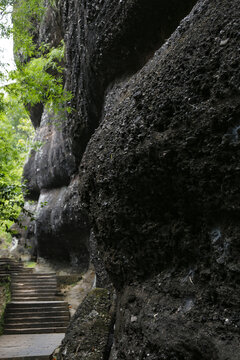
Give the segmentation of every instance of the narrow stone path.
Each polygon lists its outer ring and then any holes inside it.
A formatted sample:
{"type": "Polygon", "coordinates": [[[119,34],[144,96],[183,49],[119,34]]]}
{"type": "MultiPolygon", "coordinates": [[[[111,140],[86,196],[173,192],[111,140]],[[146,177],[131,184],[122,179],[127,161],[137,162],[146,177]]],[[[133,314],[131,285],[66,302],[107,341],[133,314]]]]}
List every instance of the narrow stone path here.
{"type": "Polygon", "coordinates": [[[31,269],[24,268],[23,264],[12,259],[4,258],[0,258],[0,280],[3,280],[12,274],[21,272],[22,274],[25,273],[29,273],[33,270],[31,269]]]}
{"type": "Polygon", "coordinates": [[[66,331],[69,321],[69,312],[68,303],[60,300],[57,288],[57,281],[55,273],[45,274],[34,273],[23,268],[22,264],[8,259],[0,259],[0,277],[11,276],[11,302],[7,304],[5,312],[4,325],[4,335],[0,337],[0,359],[8,360],[13,359],[43,359],[50,355],[55,348],[59,345],[66,331]],[[41,334],[40,338],[45,339],[46,344],[41,344],[35,334],[41,334]],[[29,348],[32,348],[32,344],[33,338],[36,343],[33,353],[29,354],[29,348]]]}
{"type": "Polygon", "coordinates": [[[0,336],[0,359],[3,360],[49,360],[50,355],[60,344],[65,335],[64,333],[59,333],[55,334],[40,334],[18,335],[4,335],[0,336]]]}

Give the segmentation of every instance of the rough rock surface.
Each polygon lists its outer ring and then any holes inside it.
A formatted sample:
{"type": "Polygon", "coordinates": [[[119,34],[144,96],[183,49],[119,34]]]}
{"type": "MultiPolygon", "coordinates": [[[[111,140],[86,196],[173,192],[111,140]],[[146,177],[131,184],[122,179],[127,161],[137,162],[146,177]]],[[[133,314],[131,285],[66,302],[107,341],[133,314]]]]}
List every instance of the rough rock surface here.
{"type": "Polygon", "coordinates": [[[188,0],[183,2],[178,0],[134,0],[128,1],[110,0],[93,0],[89,1],[67,0],[60,0],[60,9],[63,26],[64,39],[66,44],[66,87],[74,95],[71,106],[76,110],[69,119],[69,132],[73,145],[73,151],[79,162],[90,137],[100,122],[104,98],[104,93],[109,85],[117,79],[135,71],[141,67],[153,53],[160,46],[176,27],[181,20],[190,10],[197,0],[188,0]]]}
{"type": "Polygon", "coordinates": [[[79,201],[78,186],[78,179],[77,177],[73,179],[68,187],[62,187],[58,189],[48,190],[42,191],[38,202],[38,206],[36,212],[36,229],[35,233],[38,244],[38,252],[39,256],[60,260],[59,259],[71,262],[73,266],[78,266],[82,268],[87,268],[89,261],[89,247],[88,243],[89,235],[89,231],[88,218],[86,214],[83,210],[79,201]]]}
{"type": "Polygon", "coordinates": [[[98,247],[94,232],[92,231],[91,230],[89,241],[89,245],[90,261],[93,265],[95,270],[96,276],[95,282],[95,287],[100,288],[112,288],[112,285],[106,270],[105,267],[102,257],[99,250],[98,251],[98,247]]]}
{"type": "Polygon", "coordinates": [[[37,129],[35,139],[35,145],[24,168],[24,177],[27,187],[27,192],[26,197],[31,199],[38,198],[42,189],[55,189],[64,186],[69,185],[71,177],[76,170],[75,159],[72,153],[69,139],[64,138],[63,127],[67,117],[62,113],[54,114],[45,109],[41,118],[41,126],[37,129]]]}
{"type": "Polygon", "coordinates": [[[103,248],[105,257],[112,260],[107,262],[108,270],[117,281],[125,282],[148,276],[170,266],[190,266],[198,262],[200,253],[204,262],[208,264],[218,244],[218,258],[212,262],[213,266],[224,266],[227,259],[235,262],[239,244],[228,233],[229,226],[236,228],[235,217],[239,208],[238,163],[239,139],[238,135],[239,119],[239,65],[238,60],[239,22],[238,18],[240,5],[237,1],[235,6],[227,1],[217,2],[204,1],[185,21],[169,41],[142,70],[125,83],[115,87],[107,96],[104,119],[90,141],[81,166],[82,172],[82,191],[94,224],[95,236],[103,248]]]}
{"type": "Polygon", "coordinates": [[[92,360],[108,360],[111,346],[111,341],[109,335],[113,326],[113,313],[114,304],[113,295],[108,290],[96,288],[90,292],[79,307],[72,320],[69,326],[65,337],[62,343],[58,356],[58,360],[75,360],[79,359],[92,360]]]}
{"type": "MultiPolygon", "coordinates": [[[[240,340],[239,289],[240,267],[239,215],[240,85],[239,41],[240,37],[240,4],[238,0],[201,0],[164,45],[153,55],[154,51],[173,30],[178,21],[195,2],[141,0],[125,1],[96,0],[92,1],[60,0],[60,15],[63,22],[62,31],[66,44],[66,88],[73,92],[72,106],[75,110],[62,124],[58,148],[63,149],[53,162],[59,166],[58,158],[63,160],[59,173],[61,180],[54,183],[53,169],[43,168],[47,160],[51,167],[51,154],[59,151],[47,140],[45,154],[42,158],[42,173],[40,178],[31,170],[35,160],[29,166],[29,182],[40,196],[36,226],[41,251],[51,255],[57,245],[65,251],[64,240],[69,233],[68,250],[73,246],[73,254],[86,245],[86,234],[91,226],[94,232],[95,253],[102,257],[108,274],[118,294],[114,345],[110,356],[111,360],[149,359],[154,360],[236,360],[240,357],[237,348],[240,340]],[[65,172],[68,165],[67,155],[71,157],[76,169],[65,172]],[[90,226],[87,221],[86,212],[90,218],[90,226]]],[[[86,358],[95,359],[95,352],[90,352],[88,339],[96,333],[97,325],[85,319],[82,326],[89,336],[83,339],[81,335],[81,307],[70,327],[62,349],[63,359],[86,358]]],[[[99,343],[103,350],[107,337],[106,327],[99,343]]],[[[86,314],[91,313],[96,297],[87,308],[86,314]]],[[[96,359],[104,359],[102,349],[96,359]]]]}
{"type": "Polygon", "coordinates": [[[117,317],[116,343],[112,359],[236,359],[240,356],[236,350],[240,335],[239,312],[239,283],[240,267],[238,259],[240,250],[238,217],[239,209],[239,150],[240,82],[239,47],[240,1],[210,0],[199,2],[189,17],[184,21],[171,38],[138,73],[125,82],[116,85],[107,96],[102,122],[89,143],[80,168],[82,198],[87,204],[97,241],[113,284],[119,291],[119,306],[117,317]],[[129,310],[124,299],[130,288],[132,289],[129,310]]]}
{"type": "MultiPolygon", "coordinates": [[[[64,37],[66,48],[66,61],[65,88],[74,95],[70,105],[73,109],[72,113],[66,118],[63,114],[51,115],[39,104],[30,111],[33,123],[37,131],[36,142],[41,146],[33,151],[24,169],[24,176],[28,189],[27,198],[38,201],[40,209],[42,200],[48,191],[51,199],[51,206],[58,215],[60,226],[57,230],[57,223],[51,220],[54,216],[50,211],[50,207],[43,208],[36,216],[37,220],[36,235],[42,253],[45,248],[44,256],[51,257],[54,252],[58,256],[52,234],[58,234],[58,249],[62,249],[62,255],[65,250],[65,239],[69,235],[63,231],[62,225],[66,218],[65,204],[68,208],[69,215],[67,220],[68,228],[76,229],[78,223],[83,223],[80,212],[69,204],[59,201],[57,196],[51,196],[52,192],[61,194],[61,188],[66,187],[66,199],[73,197],[71,184],[72,178],[78,174],[77,166],[80,162],[88,141],[101,120],[105,91],[115,80],[139,69],[165,40],[176,27],[181,18],[186,15],[196,1],[192,0],[181,2],[177,0],[135,0],[130,2],[98,0],[91,1],[61,0],[51,7],[47,1],[48,8],[44,18],[39,27],[39,34],[34,34],[37,45],[44,41],[56,47],[64,37]],[[42,230],[40,225],[48,216],[47,227],[42,230]]],[[[85,243],[85,232],[82,236],[78,230],[74,237],[82,247],[85,243]]],[[[68,248],[72,245],[68,241],[68,248]]]]}

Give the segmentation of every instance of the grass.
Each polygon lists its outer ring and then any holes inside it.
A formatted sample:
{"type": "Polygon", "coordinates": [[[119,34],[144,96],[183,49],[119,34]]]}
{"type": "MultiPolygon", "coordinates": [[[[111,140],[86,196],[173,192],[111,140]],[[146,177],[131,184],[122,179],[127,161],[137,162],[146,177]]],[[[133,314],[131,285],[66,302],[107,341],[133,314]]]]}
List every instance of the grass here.
{"type": "Polygon", "coordinates": [[[35,268],[37,263],[33,261],[29,261],[29,262],[24,263],[24,267],[27,268],[35,268]]]}

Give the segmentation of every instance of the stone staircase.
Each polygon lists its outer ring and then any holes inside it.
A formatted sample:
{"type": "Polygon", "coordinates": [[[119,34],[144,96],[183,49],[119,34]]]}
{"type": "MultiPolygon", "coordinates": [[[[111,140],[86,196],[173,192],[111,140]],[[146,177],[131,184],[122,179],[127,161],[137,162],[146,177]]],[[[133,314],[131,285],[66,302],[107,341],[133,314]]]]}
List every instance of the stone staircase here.
{"type": "Polygon", "coordinates": [[[22,265],[11,260],[5,259],[1,262],[0,258],[0,270],[3,263],[5,269],[2,273],[2,276],[11,276],[11,302],[7,304],[5,311],[4,324],[4,335],[27,334],[65,333],[69,322],[69,312],[68,303],[60,300],[57,290],[57,283],[56,274],[52,273],[48,274],[33,273],[24,269],[22,265]]]}
{"type": "Polygon", "coordinates": [[[24,273],[26,274],[19,273],[11,275],[11,298],[13,302],[20,301],[52,301],[59,300],[59,297],[57,295],[57,284],[56,275],[54,274],[24,273]]]}
{"type": "Polygon", "coordinates": [[[3,280],[15,273],[17,273],[21,272],[22,274],[29,273],[33,270],[25,268],[24,268],[22,263],[11,259],[5,258],[0,258],[0,280],[3,280]]]}
{"type": "Polygon", "coordinates": [[[15,334],[36,334],[59,333],[65,333],[69,322],[69,316],[68,303],[61,301],[41,301],[37,302],[13,302],[8,304],[5,314],[4,334],[12,335],[15,334]]]}

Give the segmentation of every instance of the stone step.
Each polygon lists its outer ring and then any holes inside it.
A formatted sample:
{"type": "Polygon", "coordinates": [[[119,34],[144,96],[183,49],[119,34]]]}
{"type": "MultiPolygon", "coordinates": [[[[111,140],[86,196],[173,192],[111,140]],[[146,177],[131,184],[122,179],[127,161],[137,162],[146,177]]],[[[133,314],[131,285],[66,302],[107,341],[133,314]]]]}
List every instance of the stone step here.
{"type": "Polygon", "coordinates": [[[46,291],[40,290],[41,291],[35,290],[32,291],[30,290],[23,291],[23,289],[21,290],[12,292],[12,302],[13,300],[14,302],[13,297],[17,296],[21,296],[25,295],[28,296],[35,295],[39,295],[40,297],[44,297],[47,293],[51,295],[51,296],[56,295],[57,291],[52,289],[48,290],[50,291],[46,291]]]}
{"type": "MultiPolygon", "coordinates": [[[[31,300],[28,302],[36,301],[35,298],[37,298],[41,300],[39,301],[45,300],[50,298],[53,299],[48,301],[57,300],[61,299],[60,298],[60,296],[56,293],[51,292],[49,293],[44,294],[36,293],[32,293],[18,294],[12,295],[12,300],[18,302],[23,302],[19,299],[23,298],[25,299],[27,298],[31,300]],[[13,300],[16,299],[18,300],[13,300]]],[[[24,299],[23,301],[25,301],[24,299]]]]}
{"type": "Polygon", "coordinates": [[[51,292],[42,294],[41,292],[31,293],[27,293],[29,292],[25,293],[12,294],[12,299],[14,302],[14,299],[27,298],[31,299],[36,298],[44,299],[49,298],[53,298],[51,297],[57,298],[58,296],[59,295],[54,292],[51,292]]]}
{"type": "Polygon", "coordinates": [[[5,329],[4,332],[5,335],[22,334],[38,334],[55,333],[65,333],[67,329],[67,327],[59,327],[53,328],[55,327],[49,327],[45,328],[25,328],[5,329]]]}
{"type": "MultiPolygon", "coordinates": [[[[42,306],[36,307],[38,306],[32,306],[31,303],[36,301],[32,300],[34,301],[25,302],[25,307],[16,307],[18,306],[8,307],[7,306],[6,311],[12,311],[27,312],[25,311],[31,309],[34,311],[39,311],[44,310],[44,311],[48,309],[68,309],[68,306],[63,305],[59,306],[50,305],[42,306]]],[[[18,304],[16,303],[21,303],[20,301],[18,301],[14,303],[18,304]]],[[[35,303],[39,302],[40,303],[42,301],[38,301],[35,303]]],[[[51,299],[50,301],[52,301],[51,299]]]]}
{"type": "Polygon", "coordinates": [[[52,278],[54,279],[40,278],[31,278],[27,279],[20,279],[16,280],[14,279],[12,280],[12,284],[38,284],[53,283],[57,284],[57,283],[56,279],[52,278]]]}
{"type": "Polygon", "coordinates": [[[52,283],[48,284],[28,284],[26,285],[22,284],[11,286],[11,291],[15,291],[30,290],[39,290],[43,291],[47,289],[55,289],[57,288],[56,284],[52,283]]]}
{"type": "Polygon", "coordinates": [[[26,318],[37,316],[38,317],[50,317],[65,316],[69,316],[69,311],[67,310],[52,310],[48,311],[27,311],[26,313],[22,312],[9,312],[5,314],[5,319],[9,319],[14,317],[16,319],[21,318],[24,316],[26,318]]]}
{"type": "Polygon", "coordinates": [[[58,300],[62,297],[56,293],[52,292],[49,293],[44,294],[38,293],[32,293],[18,294],[14,294],[12,295],[12,299],[14,302],[16,298],[18,303],[20,301],[18,300],[22,298],[26,299],[27,298],[31,300],[29,301],[36,301],[31,299],[39,298],[37,299],[45,300],[51,298],[54,300],[58,300]]]}
{"type": "Polygon", "coordinates": [[[16,278],[11,275],[12,279],[12,283],[26,283],[33,282],[31,283],[44,282],[53,282],[57,283],[57,281],[55,277],[48,278],[40,277],[32,277],[24,278],[20,277],[20,276],[16,278]]]}
{"type": "Polygon", "coordinates": [[[11,264],[4,263],[0,263],[0,269],[4,269],[8,268],[7,269],[11,268],[22,269],[30,269],[28,268],[24,268],[23,265],[21,265],[10,263],[11,264]]]}
{"type": "Polygon", "coordinates": [[[4,319],[4,335],[36,334],[65,333],[69,322],[70,317],[68,303],[59,299],[60,294],[57,288],[57,279],[55,273],[33,273],[31,269],[24,269],[22,265],[11,262],[5,262],[0,260],[0,275],[7,277],[11,276],[11,287],[12,301],[6,307],[4,319]]]}
{"type": "Polygon", "coordinates": [[[13,276],[12,274],[12,282],[14,283],[33,281],[31,282],[38,281],[57,281],[56,278],[57,277],[35,277],[29,276],[23,277],[19,275],[20,276],[13,276]]]}
{"type": "Polygon", "coordinates": [[[17,298],[22,297],[42,297],[44,300],[44,297],[55,297],[60,296],[57,291],[55,291],[49,290],[51,291],[46,292],[48,291],[43,292],[41,291],[34,291],[36,292],[29,291],[13,292],[12,295],[12,300],[17,297],[17,298]]]}
{"type": "Polygon", "coordinates": [[[36,291],[40,292],[46,290],[44,291],[54,292],[59,291],[56,286],[47,286],[43,287],[23,287],[15,288],[11,289],[11,293],[16,293],[22,291],[26,292],[29,291],[36,291]]]}
{"type": "Polygon", "coordinates": [[[57,285],[56,281],[27,281],[29,282],[24,282],[12,283],[12,287],[17,286],[29,286],[27,287],[36,286],[46,286],[50,285],[54,286],[53,285],[57,286],[57,285]]]}
{"type": "Polygon", "coordinates": [[[30,271],[22,267],[18,267],[7,265],[3,265],[1,266],[0,264],[0,271],[15,271],[17,272],[30,271]]]}
{"type": "Polygon", "coordinates": [[[16,277],[17,279],[20,278],[24,278],[22,279],[29,278],[56,278],[56,275],[54,274],[44,274],[36,273],[22,272],[24,273],[19,273],[19,274],[15,276],[13,274],[13,281],[16,277]]]}
{"type": "Polygon", "coordinates": [[[31,273],[30,275],[28,274],[25,275],[24,273],[23,276],[27,276],[38,277],[42,277],[40,276],[45,277],[56,277],[56,273],[31,273]]]}
{"type": "Polygon", "coordinates": [[[16,299],[18,300],[22,298],[26,299],[27,298],[31,300],[32,301],[31,299],[35,299],[36,298],[40,299],[45,300],[45,299],[54,298],[58,299],[58,294],[54,293],[55,292],[51,292],[49,293],[42,294],[40,293],[28,293],[16,294],[12,294],[12,300],[16,299]]]}
{"type": "Polygon", "coordinates": [[[68,321],[64,321],[54,322],[54,324],[48,321],[36,321],[35,323],[31,322],[17,323],[7,323],[4,325],[4,329],[7,330],[13,329],[11,330],[18,329],[38,328],[47,328],[51,327],[54,328],[63,327],[67,327],[68,325],[68,321]]]}
{"type": "Polygon", "coordinates": [[[45,287],[47,286],[40,288],[42,287],[37,287],[33,288],[29,286],[28,287],[24,287],[12,289],[11,290],[12,295],[14,293],[16,293],[21,291],[28,292],[26,291],[30,291],[34,292],[32,291],[38,292],[36,291],[40,292],[45,290],[46,291],[51,292],[49,291],[54,292],[58,291],[56,286],[49,286],[45,287]]]}
{"type": "Polygon", "coordinates": [[[23,264],[15,262],[12,262],[0,261],[0,266],[16,266],[23,267],[23,264]]]}
{"type": "MultiPolygon", "coordinates": [[[[36,280],[34,283],[30,284],[28,283],[24,285],[25,284],[21,282],[17,283],[13,283],[11,284],[11,288],[23,288],[24,286],[27,287],[27,286],[32,288],[36,287],[43,288],[45,287],[45,283],[36,283],[36,280]]],[[[56,283],[51,282],[47,285],[50,287],[52,287],[56,286],[56,283]]]]}
{"type": "Polygon", "coordinates": [[[18,302],[16,303],[12,301],[11,302],[7,304],[7,309],[12,308],[19,308],[32,307],[40,308],[41,307],[57,307],[61,307],[63,306],[68,307],[68,303],[65,301],[51,301],[33,302],[32,303],[18,302]]]}
{"type": "Polygon", "coordinates": [[[36,289],[29,289],[24,288],[20,289],[16,289],[12,290],[12,294],[16,294],[14,295],[21,294],[37,294],[35,293],[43,294],[47,294],[49,293],[54,294],[56,292],[56,288],[50,288],[40,289],[34,288],[36,289]]]}
{"type": "Polygon", "coordinates": [[[36,279],[26,279],[12,280],[12,285],[25,284],[42,284],[49,283],[53,284],[51,283],[57,284],[57,283],[56,279],[52,278],[54,279],[44,279],[38,278],[36,279]]]}
{"type": "Polygon", "coordinates": [[[51,316],[56,316],[56,314],[63,315],[65,315],[65,313],[68,313],[69,309],[63,308],[51,308],[45,309],[47,308],[39,309],[32,309],[30,308],[23,311],[21,311],[16,309],[12,309],[8,311],[5,313],[5,317],[15,316],[17,317],[21,316],[21,315],[25,317],[26,316],[29,314],[39,316],[44,316],[42,315],[51,316]]]}
{"type": "Polygon", "coordinates": [[[33,282],[31,283],[44,282],[54,282],[56,283],[57,281],[55,277],[27,277],[23,278],[19,276],[19,277],[16,278],[11,275],[12,279],[12,283],[26,283],[33,282]]]}
{"type": "Polygon", "coordinates": [[[19,263],[19,261],[13,260],[15,259],[7,258],[0,258],[0,262],[14,262],[19,263]]]}
{"type": "Polygon", "coordinates": [[[44,322],[49,322],[53,323],[62,321],[63,322],[67,322],[68,324],[69,319],[69,315],[64,315],[54,316],[36,316],[34,315],[29,318],[28,316],[27,318],[22,316],[20,317],[5,317],[5,324],[16,323],[27,323],[44,322]]]}
{"type": "Polygon", "coordinates": [[[2,257],[1,256],[0,261],[7,261],[11,262],[11,261],[15,262],[19,262],[19,261],[12,258],[2,257]]]}
{"type": "Polygon", "coordinates": [[[0,266],[14,266],[23,267],[23,264],[22,263],[12,262],[0,261],[0,266]]]}
{"type": "Polygon", "coordinates": [[[48,287],[57,287],[57,286],[56,282],[35,282],[33,283],[24,283],[12,284],[12,286],[11,287],[15,289],[16,288],[21,288],[19,289],[23,288],[22,289],[26,287],[27,288],[31,288],[33,289],[38,287],[42,288],[50,286],[48,287]]]}
{"type": "Polygon", "coordinates": [[[12,299],[14,301],[27,301],[25,302],[32,301],[37,301],[46,300],[50,301],[52,300],[56,300],[59,298],[56,296],[42,296],[38,295],[40,296],[13,296],[12,299]]]}
{"type": "Polygon", "coordinates": [[[11,289],[11,293],[25,292],[25,293],[29,291],[30,292],[50,292],[54,293],[58,291],[58,290],[56,286],[52,286],[52,287],[47,286],[47,287],[29,287],[24,287],[11,289]]]}
{"type": "Polygon", "coordinates": [[[24,275],[31,275],[32,273],[31,271],[23,268],[2,268],[4,267],[0,268],[0,271],[3,272],[10,272],[15,274],[24,275]]]}
{"type": "Polygon", "coordinates": [[[10,266],[23,267],[23,264],[22,263],[10,262],[0,262],[0,266],[10,266]]]}
{"type": "Polygon", "coordinates": [[[5,272],[0,272],[0,276],[7,276],[5,275],[10,276],[11,275],[12,277],[14,273],[14,277],[18,272],[14,271],[3,271],[5,272]]]}

